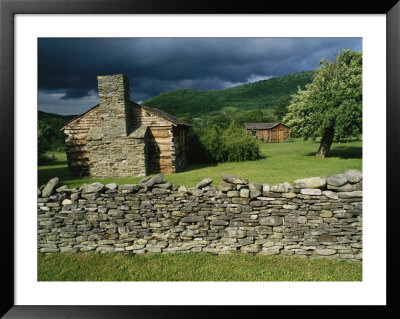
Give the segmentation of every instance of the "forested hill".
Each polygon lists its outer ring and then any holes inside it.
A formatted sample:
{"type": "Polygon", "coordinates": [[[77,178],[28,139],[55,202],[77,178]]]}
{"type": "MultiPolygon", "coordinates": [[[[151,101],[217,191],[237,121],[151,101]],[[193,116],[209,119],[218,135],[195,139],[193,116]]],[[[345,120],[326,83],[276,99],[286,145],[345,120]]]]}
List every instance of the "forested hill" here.
{"type": "Polygon", "coordinates": [[[60,128],[65,124],[73,119],[74,118],[78,116],[76,115],[62,115],[40,111],[38,111],[38,119],[39,121],[43,121],[49,124],[53,124],[54,127],[59,129],[60,128]]]}
{"type": "Polygon", "coordinates": [[[278,99],[282,97],[288,97],[297,91],[298,86],[304,88],[306,84],[311,82],[314,71],[307,71],[264,80],[226,89],[211,91],[205,91],[189,89],[179,89],[163,93],[147,100],[142,103],[144,105],[159,108],[171,114],[180,114],[184,113],[197,114],[207,113],[213,111],[218,111],[224,108],[230,108],[238,110],[263,109],[273,107],[278,99]]]}

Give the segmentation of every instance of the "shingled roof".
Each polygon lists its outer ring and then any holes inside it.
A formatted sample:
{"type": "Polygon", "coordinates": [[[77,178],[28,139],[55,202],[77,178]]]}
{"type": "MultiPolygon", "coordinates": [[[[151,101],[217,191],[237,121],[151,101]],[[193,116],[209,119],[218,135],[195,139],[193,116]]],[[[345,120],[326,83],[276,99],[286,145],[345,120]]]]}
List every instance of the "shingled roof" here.
{"type": "Polygon", "coordinates": [[[268,123],[244,123],[246,129],[251,130],[258,130],[271,129],[279,125],[280,124],[287,126],[287,125],[280,123],[275,122],[272,122],[268,123]]]}

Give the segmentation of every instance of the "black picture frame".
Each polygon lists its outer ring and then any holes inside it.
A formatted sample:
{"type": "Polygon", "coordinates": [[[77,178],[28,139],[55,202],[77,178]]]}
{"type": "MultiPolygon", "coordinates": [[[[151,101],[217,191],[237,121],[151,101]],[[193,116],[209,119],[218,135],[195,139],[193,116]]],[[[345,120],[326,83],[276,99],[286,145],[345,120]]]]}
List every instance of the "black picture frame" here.
{"type": "Polygon", "coordinates": [[[320,312],[325,315],[345,318],[359,316],[361,312],[385,318],[393,317],[398,314],[396,291],[399,280],[395,273],[396,239],[394,234],[398,219],[398,208],[395,197],[399,158],[399,145],[400,67],[399,61],[400,53],[400,3],[396,0],[382,1],[370,0],[327,0],[267,1],[236,3],[218,1],[144,0],[129,1],[125,0],[0,0],[0,151],[0,172],[1,180],[0,187],[1,219],[3,227],[0,233],[2,241],[1,284],[1,303],[0,314],[6,318],[132,318],[197,317],[225,317],[230,311],[239,316],[247,317],[257,311],[264,315],[281,315],[311,316],[320,312]],[[265,308],[246,306],[239,307],[209,306],[30,306],[14,305],[14,205],[12,200],[14,196],[14,72],[14,18],[16,14],[129,14],[233,14],[385,14],[387,21],[387,70],[386,141],[387,151],[386,155],[387,199],[387,305],[374,307],[366,306],[349,307],[345,306],[321,306],[312,308],[298,306],[265,308]]]}

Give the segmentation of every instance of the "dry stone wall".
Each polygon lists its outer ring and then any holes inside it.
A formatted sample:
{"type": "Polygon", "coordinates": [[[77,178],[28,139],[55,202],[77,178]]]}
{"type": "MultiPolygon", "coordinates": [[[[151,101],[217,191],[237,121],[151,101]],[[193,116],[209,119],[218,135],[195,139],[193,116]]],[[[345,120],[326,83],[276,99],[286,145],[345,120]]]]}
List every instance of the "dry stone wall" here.
{"type": "Polygon", "coordinates": [[[355,261],[362,261],[362,174],[354,169],[345,173],[325,177],[315,177],[298,180],[292,185],[288,183],[272,185],[249,182],[245,179],[225,174],[221,175],[224,182],[216,187],[212,186],[212,178],[207,178],[199,182],[197,186],[189,189],[163,181],[162,174],[146,178],[138,184],[118,185],[113,183],[106,185],[96,182],[74,190],[64,186],[58,187],[58,178],[54,178],[38,190],[38,251],[43,252],[119,252],[129,254],[160,253],[203,253],[224,254],[236,252],[266,255],[292,255],[316,258],[332,258],[355,261]]]}
{"type": "Polygon", "coordinates": [[[147,126],[142,126],[137,128],[128,136],[120,136],[116,137],[103,134],[100,127],[94,127],[90,129],[86,138],[89,160],[89,169],[91,176],[100,177],[120,177],[147,176],[149,169],[148,146],[148,130],[147,126]]]}

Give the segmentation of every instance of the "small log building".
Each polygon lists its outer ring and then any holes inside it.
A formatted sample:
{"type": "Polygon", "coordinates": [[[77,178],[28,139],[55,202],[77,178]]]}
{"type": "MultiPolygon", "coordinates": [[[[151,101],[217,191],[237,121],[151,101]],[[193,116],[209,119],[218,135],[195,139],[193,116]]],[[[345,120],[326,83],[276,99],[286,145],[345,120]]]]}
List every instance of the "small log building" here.
{"type": "Polygon", "coordinates": [[[124,177],[143,176],[153,173],[173,173],[181,171],[187,163],[186,152],[187,148],[188,132],[190,125],[158,109],[143,106],[129,100],[129,83],[127,78],[122,75],[97,76],[98,81],[99,103],[61,128],[64,132],[68,165],[71,175],[89,175],[93,177],[124,177]]]}
{"type": "Polygon", "coordinates": [[[290,138],[290,127],[284,124],[280,123],[272,122],[274,123],[245,123],[246,130],[254,136],[266,143],[274,143],[281,142],[289,138],[290,138]]]}

